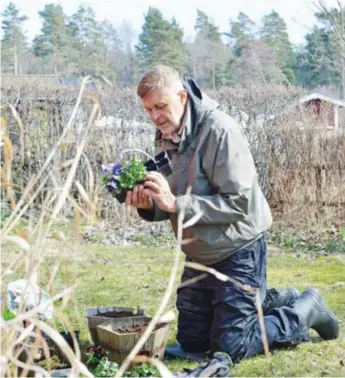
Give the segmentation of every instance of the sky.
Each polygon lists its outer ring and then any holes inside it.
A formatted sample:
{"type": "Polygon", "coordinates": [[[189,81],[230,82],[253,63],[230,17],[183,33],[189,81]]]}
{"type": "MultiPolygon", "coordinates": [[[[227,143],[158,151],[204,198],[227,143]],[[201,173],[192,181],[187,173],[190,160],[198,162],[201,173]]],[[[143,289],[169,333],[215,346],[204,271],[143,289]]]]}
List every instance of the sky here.
{"type": "MultiPolygon", "coordinates": [[[[236,19],[239,12],[243,12],[259,25],[262,17],[273,10],[277,11],[286,22],[291,42],[297,45],[304,43],[304,35],[310,31],[316,21],[313,15],[319,0],[190,0],[98,0],[86,1],[66,0],[62,1],[48,0],[13,0],[23,15],[29,16],[29,20],[25,24],[25,30],[30,41],[40,31],[41,22],[37,11],[43,10],[45,3],[62,4],[65,14],[69,16],[76,11],[79,5],[89,6],[94,10],[98,20],[108,19],[116,26],[120,25],[124,19],[130,22],[138,35],[144,20],[144,16],[149,6],[157,7],[162,11],[165,18],[170,19],[174,16],[184,31],[184,37],[188,39],[194,37],[194,27],[197,9],[204,11],[219,27],[221,32],[229,31],[229,21],[236,19]]],[[[338,0],[323,0],[326,5],[336,7],[338,0]]],[[[1,13],[8,5],[9,1],[1,1],[0,9],[1,13]]]]}

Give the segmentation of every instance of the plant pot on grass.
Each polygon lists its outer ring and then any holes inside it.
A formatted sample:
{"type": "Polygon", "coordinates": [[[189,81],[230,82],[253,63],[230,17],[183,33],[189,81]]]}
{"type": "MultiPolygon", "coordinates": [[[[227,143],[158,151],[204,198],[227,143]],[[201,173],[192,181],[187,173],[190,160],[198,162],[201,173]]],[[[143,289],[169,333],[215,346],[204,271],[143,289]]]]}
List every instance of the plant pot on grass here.
{"type": "MultiPolygon", "coordinates": [[[[102,347],[106,348],[109,353],[110,357],[118,363],[121,364],[137,343],[151,320],[151,317],[144,317],[140,319],[136,318],[130,320],[126,319],[115,322],[105,322],[97,326],[97,331],[99,342],[102,347]]],[[[161,361],[163,359],[166,346],[168,341],[170,324],[166,323],[158,323],[138,354],[160,359],[161,361]]]]}
{"type": "Polygon", "coordinates": [[[146,319],[146,310],[141,308],[135,309],[136,308],[118,307],[96,307],[94,308],[90,308],[86,310],[86,315],[89,329],[92,341],[96,344],[99,344],[99,340],[97,330],[97,326],[105,322],[113,322],[117,324],[123,320],[127,320],[130,325],[134,325],[134,319],[146,319]]]}
{"type": "MultiPolygon", "coordinates": [[[[72,332],[68,332],[62,331],[60,334],[71,348],[75,353],[75,347],[73,337],[71,333],[72,332]]],[[[78,330],[74,330],[73,332],[76,340],[79,345],[79,339],[80,331],[78,330]]]]}
{"type": "MultiPolygon", "coordinates": [[[[60,367],[56,367],[56,369],[64,369],[70,367],[70,362],[63,349],[52,339],[47,335],[44,335],[52,356],[56,356],[61,361],[61,365],[60,367]]],[[[61,331],[59,332],[60,334],[70,347],[74,353],[75,351],[76,353],[76,345],[74,344],[74,340],[71,332],[67,331],[61,331]]],[[[73,330],[73,333],[76,340],[77,345],[80,347],[80,338],[79,340],[80,331],[78,330],[73,330]]]]}

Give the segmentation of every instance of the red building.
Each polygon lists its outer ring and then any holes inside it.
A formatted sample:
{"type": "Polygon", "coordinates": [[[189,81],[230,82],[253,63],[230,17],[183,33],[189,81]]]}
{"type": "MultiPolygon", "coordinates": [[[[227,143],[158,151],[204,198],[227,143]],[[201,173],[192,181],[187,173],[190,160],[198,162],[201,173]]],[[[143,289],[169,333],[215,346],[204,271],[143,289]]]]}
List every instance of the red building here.
{"type": "Polygon", "coordinates": [[[341,128],[345,128],[345,101],[337,100],[318,93],[314,93],[303,97],[299,100],[299,104],[302,110],[306,110],[310,113],[311,112],[316,118],[321,119],[326,122],[328,128],[335,128],[333,129],[341,128]]]}

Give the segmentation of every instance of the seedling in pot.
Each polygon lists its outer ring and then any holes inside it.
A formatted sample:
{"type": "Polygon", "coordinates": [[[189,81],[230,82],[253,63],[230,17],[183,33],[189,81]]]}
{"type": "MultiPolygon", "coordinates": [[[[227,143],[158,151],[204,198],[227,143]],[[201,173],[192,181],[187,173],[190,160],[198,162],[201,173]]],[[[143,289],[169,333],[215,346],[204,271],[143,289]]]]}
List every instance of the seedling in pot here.
{"type": "Polygon", "coordinates": [[[167,177],[172,173],[172,169],[169,156],[165,150],[154,157],[145,162],[140,161],[133,159],[128,163],[124,165],[119,163],[102,166],[101,177],[102,182],[110,193],[121,203],[125,202],[126,193],[138,184],[143,183],[147,172],[152,171],[158,171],[167,177]]]}
{"type": "Polygon", "coordinates": [[[106,166],[102,166],[101,177],[102,183],[106,186],[107,190],[122,203],[125,201],[126,193],[127,191],[132,189],[135,186],[143,182],[147,172],[144,163],[133,158],[130,162],[124,165],[118,163],[114,165],[106,166]]]}

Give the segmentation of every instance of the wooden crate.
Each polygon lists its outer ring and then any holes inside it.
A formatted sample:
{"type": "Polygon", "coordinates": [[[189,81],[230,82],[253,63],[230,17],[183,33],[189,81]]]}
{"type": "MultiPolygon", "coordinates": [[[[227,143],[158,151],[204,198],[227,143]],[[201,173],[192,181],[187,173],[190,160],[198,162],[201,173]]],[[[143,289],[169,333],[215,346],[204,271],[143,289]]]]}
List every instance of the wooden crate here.
{"type": "MultiPolygon", "coordinates": [[[[100,340],[100,344],[109,351],[111,359],[121,364],[137,343],[144,331],[125,333],[118,330],[147,324],[152,320],[147,316],[145,319],[134,318],[130,320],[124,319],[104,323],[97,326],[98,339],[100,340]]],[[[170,324],[161,322],[151,334],[138,354],[156,358],[163,359],[165,350],[168,340],[170,324]]]]}
{"type": "Polygon", "coordinates": [[[99,344],[99,340],[97,332],[97,326],[105,322],[114,321],[121,319],[127,319],[130,323],[131,319],[137,318],[142,319],[146,318],[146,310],[140,308],[136,309],[135,308],[117,307],[96,307],[94,308],[90,308],[86,310],[86,315],[88,323],[88,327],[91,335],[92,340],[96,346],[99,344]]]}

